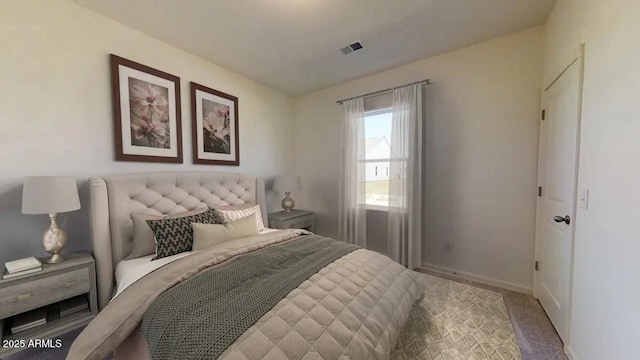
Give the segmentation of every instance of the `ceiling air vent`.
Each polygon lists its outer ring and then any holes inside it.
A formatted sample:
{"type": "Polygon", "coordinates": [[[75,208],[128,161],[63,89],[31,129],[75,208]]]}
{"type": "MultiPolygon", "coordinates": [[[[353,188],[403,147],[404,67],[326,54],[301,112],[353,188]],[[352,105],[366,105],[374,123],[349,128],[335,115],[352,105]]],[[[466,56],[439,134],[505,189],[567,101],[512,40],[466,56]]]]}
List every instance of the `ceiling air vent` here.
{"type": "Polygon", "coordinates": [[[361,49],[363,48],[363,46],[360,41],[356,41],[351,44],[340,49],[341,52],[345,55],[346,55],[361,49]]]}

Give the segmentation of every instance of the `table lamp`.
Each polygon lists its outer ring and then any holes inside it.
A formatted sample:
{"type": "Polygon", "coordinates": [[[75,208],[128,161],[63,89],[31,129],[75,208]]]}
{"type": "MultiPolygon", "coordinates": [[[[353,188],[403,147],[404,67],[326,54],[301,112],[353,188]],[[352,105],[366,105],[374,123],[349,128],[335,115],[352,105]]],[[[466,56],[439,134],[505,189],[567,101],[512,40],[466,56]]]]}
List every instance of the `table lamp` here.
{"type": "Polygon", "coordinates": [[[299,176],[276,176],[274,180],[273,189],[279,192],[285,192],[285,198],[281,201],[281,205],[283,209],[287,212],[291,212],[295,205],[294,200],[290,196],[290,192],[297,191],[301,191],[301,181],[299,176]]]}
{"type": "Polygon", "coordinates": [[[58,227],[56,220],[57,213],[74,211],[80,209],[80,204],[77,186],[75,177],[68,177],[51,176],[47,177],[27,177],[24,182],[23,188],[22,209],[22,214],[49,214],[51,222],[49,229],[44,233],[43,240],[43,248],[52,255],[47,261],[49,263],[57,263],[61,262],[65,259],[60,255],[60,251],[67,245],[67,236],[64,230],[58,227]]]}

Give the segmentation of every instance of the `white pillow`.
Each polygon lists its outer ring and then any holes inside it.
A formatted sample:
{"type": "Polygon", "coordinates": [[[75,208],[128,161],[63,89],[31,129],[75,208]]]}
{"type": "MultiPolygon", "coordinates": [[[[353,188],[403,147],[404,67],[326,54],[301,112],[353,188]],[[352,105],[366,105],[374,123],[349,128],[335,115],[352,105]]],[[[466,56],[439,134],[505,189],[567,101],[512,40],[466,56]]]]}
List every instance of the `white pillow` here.
{"type": "Polygon", "coordinates": [[[225,222],[225,223],[235,221],[248,216],[255,214],[256,220],[257,230],[261,231],[265,228],[264,225],[259,205],[242,205],[238,206],[234,206],[215,208],[222,216],[225,222]]]}

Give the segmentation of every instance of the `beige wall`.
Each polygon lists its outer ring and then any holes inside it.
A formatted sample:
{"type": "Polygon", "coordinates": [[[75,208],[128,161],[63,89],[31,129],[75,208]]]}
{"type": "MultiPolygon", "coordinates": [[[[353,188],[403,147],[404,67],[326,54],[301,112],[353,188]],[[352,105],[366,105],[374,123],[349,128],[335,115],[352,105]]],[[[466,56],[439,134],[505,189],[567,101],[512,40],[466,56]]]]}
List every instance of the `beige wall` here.
{"type": "Polygon", "coordinates": [[[578,187],[590,189],[589,210],[578,209],[576,223],[572,310],[570,335],[566,342],[569,352],[575,360],[619,359],[623,360],[640,359],[640,311],[637,306],[640,295],[640,240],[638,204],[640,200],[640,59],[640,2],[636,0],[559,0],[546,26],[545,84],[557,76],[578,50],[580,42],[586,43],[580,163],[578,187]]]}
{"type": "MultiPolygon", "coordinates": [[[[292,168],[293,102],[291,98],[125,26],[64,0],[3,0],[0,4],[0,42],[2,49],[0,56],[0,209],[0,264],[8,259],[32,255],[44,255],[39,241],[48,223],[46,216],[20,215],[22,179],[28,175],[72,175],[83,181],[89,176],[148,171],[206,170],[251,173],[266,177],[289,172],[292,168]],[[183,147],[185,163],[180,165],[115,162],[114,158],[110,80],[108,58],[110,52],[181,77],[183,147]],[[194,81],[239,97],[240,167],[192,166],[189,81],[194,81]]],[[[61,218],[67,225],[72,249],[89,248],[87,218],[88,199],[83,188],[82,210],[61,218]]],[[[278,197],[271,193],[272,209],[277,207],[278,197]]]]}
{"type": "Polygon", "coordinates": [[[303,178],[304,191],[296,195],[297,206],[316,211],[317,231],[330,236],[337,236],[338,179],[341,109],[336,100],[431,77],[435,83],[425,88],[427,98],[425,199],[426,203],[423,262],[427,265],[470,274],[485,281],[493,282],[531,292],[533,259],[538,121],[542,72],[543,29],[539,27],[376,74],[298,98],[295,102],[295,169],[303,178]],[[451,243],[454,252],[444,253],[446,243],[451,243]]]}

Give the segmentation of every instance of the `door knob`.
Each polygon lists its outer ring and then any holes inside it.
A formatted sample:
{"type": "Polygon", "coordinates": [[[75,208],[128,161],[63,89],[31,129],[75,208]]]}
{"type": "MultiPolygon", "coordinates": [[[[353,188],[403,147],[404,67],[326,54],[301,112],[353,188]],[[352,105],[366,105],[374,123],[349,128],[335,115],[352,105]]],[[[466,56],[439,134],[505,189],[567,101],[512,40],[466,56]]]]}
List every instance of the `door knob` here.
{"type": "Polygon", "coordinates": [[[570,216],[568,215],[567,215],[563,217],[559,216],[554,216],[553,220],[558,223],[564,222],[565,223],[568,225],[570,224],[571,220],[570,216]]]}

